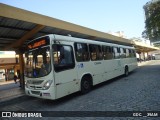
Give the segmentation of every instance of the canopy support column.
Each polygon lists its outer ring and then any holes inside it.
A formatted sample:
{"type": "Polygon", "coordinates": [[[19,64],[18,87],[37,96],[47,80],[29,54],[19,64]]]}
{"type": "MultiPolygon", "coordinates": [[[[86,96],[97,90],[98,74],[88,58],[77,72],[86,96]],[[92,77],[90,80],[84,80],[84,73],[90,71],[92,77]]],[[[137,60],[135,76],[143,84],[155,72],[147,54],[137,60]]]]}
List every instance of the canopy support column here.
{"type": "Polygon", "coordinates": [[[24,61],[23,54],[21,53],[20,52],[19,57],[20,71],[20,85],[23,90],[25,88],[24,75],[24,61]]]}

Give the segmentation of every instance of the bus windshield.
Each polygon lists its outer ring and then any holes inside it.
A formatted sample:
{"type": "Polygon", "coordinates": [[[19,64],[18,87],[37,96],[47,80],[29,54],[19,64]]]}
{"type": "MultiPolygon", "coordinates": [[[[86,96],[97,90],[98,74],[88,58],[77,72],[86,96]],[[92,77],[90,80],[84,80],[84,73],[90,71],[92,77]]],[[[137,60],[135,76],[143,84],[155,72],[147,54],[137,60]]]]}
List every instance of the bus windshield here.
{"type": "Polygon", "coordinates": [[[42,47],[44,48],[35,49],[26,53],[25,54],[25,75],[26,77],[35,78],[41,77],[45,76],[49,74],[51,70],[51,66],[50,51],[49,47],[42,47]]]}

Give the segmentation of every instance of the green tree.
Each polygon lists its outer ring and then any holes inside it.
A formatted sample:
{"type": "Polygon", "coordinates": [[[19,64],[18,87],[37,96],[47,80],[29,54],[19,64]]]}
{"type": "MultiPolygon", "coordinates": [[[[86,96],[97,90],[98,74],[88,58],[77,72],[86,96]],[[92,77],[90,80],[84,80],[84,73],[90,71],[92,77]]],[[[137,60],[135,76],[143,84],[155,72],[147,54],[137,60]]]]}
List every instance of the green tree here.
{"type": "Polygon", "coordinates": [[[144,6],[144,8],[146,16],[145,25],[145,29],[142,33],[142,37],[145,38],[149,38],[151,41],[152,42],[160,40],[160,0],[158,0],[158,1],[148,5],[144,6]]]}

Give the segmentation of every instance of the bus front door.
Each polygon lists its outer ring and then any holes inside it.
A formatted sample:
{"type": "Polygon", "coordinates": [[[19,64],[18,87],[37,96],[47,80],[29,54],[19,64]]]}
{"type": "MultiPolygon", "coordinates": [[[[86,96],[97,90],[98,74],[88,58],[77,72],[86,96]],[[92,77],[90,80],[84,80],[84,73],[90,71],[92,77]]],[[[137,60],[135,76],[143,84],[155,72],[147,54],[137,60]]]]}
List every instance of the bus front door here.
{"type": "Polygon", "coordinates": [[[75,69],[68,69],[70,70],[66,70],[59,72],[55,72],[55,77],[56,93],[56,98],[58,98],[68,95],[77,91],[78,91],[78,85],[77,74],[75,69]]]}

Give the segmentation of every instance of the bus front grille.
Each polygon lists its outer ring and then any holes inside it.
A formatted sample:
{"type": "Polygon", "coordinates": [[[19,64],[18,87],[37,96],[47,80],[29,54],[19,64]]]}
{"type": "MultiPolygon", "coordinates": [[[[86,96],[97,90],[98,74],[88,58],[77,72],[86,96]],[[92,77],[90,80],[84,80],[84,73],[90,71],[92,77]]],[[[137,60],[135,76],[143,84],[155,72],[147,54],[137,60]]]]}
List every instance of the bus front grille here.
{"type": "Polygon", "coordinates": [[[32,89],[41,90],[42,88],[43,87],[35,86],[28,86],[32,89]]]}

